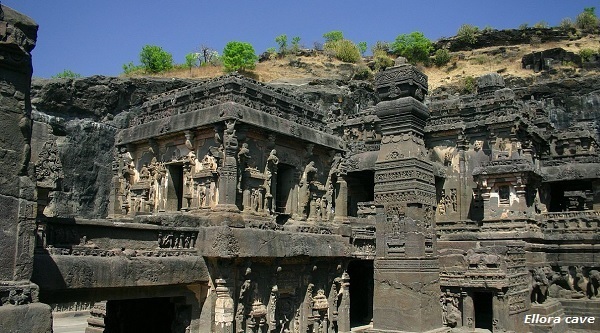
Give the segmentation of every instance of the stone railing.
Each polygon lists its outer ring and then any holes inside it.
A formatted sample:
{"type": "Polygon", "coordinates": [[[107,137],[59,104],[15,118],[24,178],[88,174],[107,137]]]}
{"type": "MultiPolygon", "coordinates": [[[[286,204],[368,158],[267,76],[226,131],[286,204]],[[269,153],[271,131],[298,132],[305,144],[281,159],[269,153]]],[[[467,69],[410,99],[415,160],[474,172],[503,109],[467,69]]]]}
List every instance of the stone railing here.
{"type": "Polygon", "coordinates": [[[559,231],[561,232],[566,231],[573,232],[596,233],[600,228],[600,211],[589,210],[585,211],[556,212],[542,213],[542,225],[544,230],[550,232],[559,231]]]}

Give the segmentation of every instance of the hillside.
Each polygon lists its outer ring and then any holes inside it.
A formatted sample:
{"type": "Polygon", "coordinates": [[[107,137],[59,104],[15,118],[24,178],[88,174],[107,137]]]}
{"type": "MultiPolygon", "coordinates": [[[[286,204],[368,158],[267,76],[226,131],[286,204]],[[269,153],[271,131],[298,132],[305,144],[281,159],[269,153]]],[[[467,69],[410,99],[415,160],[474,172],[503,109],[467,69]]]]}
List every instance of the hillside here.
{"type": "MultiPolygon", "coordinates": [[[[599,69],[597,53],[600,48],[600,34],[579,34],[567,33],[558,29],[537,29],[532,28],[523,30],[508,30],[487,32],[482,35],[481,41],[470,46],[458,43],[455,37],[438,41],[434,44],[436,48],[445,48],[450,50],[451,61],[442,67],[418,65],[429,78],[430,93],[434,93],[437,89],[455,91],[464,89],[464,82],[466,78],[479,76],[488,72],[497,72],[503,75],[508,82],[512,80],[531,82],[542,80],[584,76],[597,74],[599,69]],[[539,52],[562,48],[564,54],[577,58],[582,50],[587,49],[595,53],[584,62],[560,59],[554,59],[550,70],[536,72],[532,69],[523,68],[522,61],[524,57],[535,52],[539,52]]],[[[298,53],[261,61],[257,64],[256,69],[246,75],[263,82],[302,84],[317,79],[342,80],[352,79],[357,70],[367,65],[373,69],[372,57],[365,57],[357,64],[343,62],[328,56],[322,52],[311,50],[303,50],[298,53]]],[[[189,69],[177,69],[155,75],[166,78],[188,78],[199,79],[215,77],[226,74],[220,66],[202,66],[189,69]]],[[[148,76],[134,73],[133,77],[148,76]]]]}

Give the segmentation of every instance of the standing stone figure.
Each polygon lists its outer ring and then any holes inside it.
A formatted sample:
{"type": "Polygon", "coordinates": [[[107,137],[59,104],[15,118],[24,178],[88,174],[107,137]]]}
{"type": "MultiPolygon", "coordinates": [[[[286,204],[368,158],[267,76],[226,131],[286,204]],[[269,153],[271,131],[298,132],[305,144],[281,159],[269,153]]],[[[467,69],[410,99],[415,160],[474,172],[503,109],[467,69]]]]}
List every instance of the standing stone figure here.
{"type": "Polygon", "coordinates": [[[277,167],[280,159],[276,155],[277,153],[275,149],[272,149],[267,159],[264,172],[265,177],[265,181],[263,186],[265,190],[265,203],[264,208],[270,213],[274,212],[273,201],[273,193],[272,186],[273,182],[272,180],[273,176],[277,174],[277,167]]]}
{"type": "Polygon", "coordinates": [[[313,180],[314,176],[318,170],[314,165],[314,161],[310,161],[308,165],[305,168],[302,177],[300,181],[299,205],[300,210],[302,213],[302,218],[307,218],[309,213],[310,189],[310,184],[313,180]]]}

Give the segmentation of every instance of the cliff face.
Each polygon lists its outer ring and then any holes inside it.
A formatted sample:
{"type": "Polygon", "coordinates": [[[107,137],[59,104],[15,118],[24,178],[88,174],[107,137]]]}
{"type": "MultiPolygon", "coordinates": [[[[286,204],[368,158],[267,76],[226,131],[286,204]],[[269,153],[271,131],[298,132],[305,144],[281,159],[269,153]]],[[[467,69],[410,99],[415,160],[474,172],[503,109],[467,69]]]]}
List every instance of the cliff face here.
{"type": "Polygon", "coordinates": [[[112,171],[114,137],[116,129],[122,126],[128,119],[128,109],[145,101],[148,97],[188,85],[191,80],[130,79],[96,76],[78,79],[34,80],[32,84],[33,125],[32,160],[35,163],[43,152],[44,145],[50,142],[56,142],[63,171],[64,177],[57,190],[50,193],[48,205],[44,211],[47,216],[98,218],[106,216],[112,171]]]}
{"type": "MultiPolygon", "coordinates": [[[[143,78],[137,79],[94,76],[78,79],[33,80],[31,92],[35,135],[32,140],[32,161],[35,163],[45,143],[56,141],[65,176],[58,190],[50,194],[50,201],[44,212],[47,216],[77,216],[89,218],[106,217],[112,170],[114,135],[117,129],[125,126],[130,117],[129,109],[138,105],[154,95],[202,81],[181,79],[155,79],[143,78]]],[[[514,81],[510,84],[519,99],[543,101],[549,111],[551,123],[557,128],[566,128],[580,121],[593,121],[600,124],[600,79],[600,75],[534,83],[514,81]]],[[[316,103],[326,112],[341,112],[350,115],[370,107],[378,101],[372,85],[367,81],[314,80],[301,83],[295,82],[279,82],[276,86],[291,90],[293,94],[316,103]]],[[[436,96],[431,99],[440,99],[444,96],[436,96]]]]}

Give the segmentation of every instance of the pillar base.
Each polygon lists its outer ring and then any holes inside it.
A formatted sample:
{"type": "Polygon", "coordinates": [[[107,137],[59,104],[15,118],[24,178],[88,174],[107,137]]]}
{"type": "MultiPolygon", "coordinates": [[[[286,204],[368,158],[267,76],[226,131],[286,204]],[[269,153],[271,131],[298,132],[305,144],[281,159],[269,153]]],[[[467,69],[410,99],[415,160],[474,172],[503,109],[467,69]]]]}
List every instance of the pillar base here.
{"type": "Polygon", "coordinates": [[[49,305],[41,303],[29,303],[31,304],[12,306],[14,305],[8,305],[0,306],[0,332],[15,332],[48,333],[52,333],[52,313],[49,305]]]}

